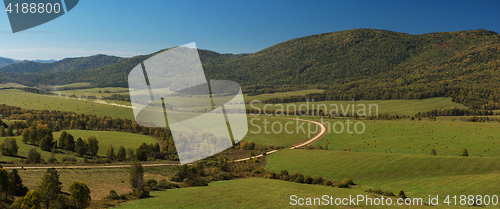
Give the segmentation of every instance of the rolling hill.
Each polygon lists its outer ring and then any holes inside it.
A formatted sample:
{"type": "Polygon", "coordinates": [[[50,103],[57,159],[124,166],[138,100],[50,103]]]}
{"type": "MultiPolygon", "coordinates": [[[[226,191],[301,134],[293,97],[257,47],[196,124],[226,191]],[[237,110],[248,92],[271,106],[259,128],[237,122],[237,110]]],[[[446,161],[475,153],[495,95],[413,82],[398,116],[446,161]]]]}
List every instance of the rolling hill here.
{"type": "Polygon", "coordinates": [[[112,64],[123,61],[125,59],[118,57],[114,56],[100,55],[96,55],[88,57],[70,58],[66,58],[62,60],[54,62],[50,60],[45,61],[43,60],[27,61],[22,61],[2,67],[1,66],[0,71],[4,72],[15,73],[42,73],[60,71],[78,71],[87,69],[91,69],[112,64]]]}
{"type": "MultiPolygon", "coordinates": [[[[317,100],[326,100],[419,99],[443,96],[453,97],[453,101],[464,104],[472,108],[489,109],[498,109],[500,97],[499,73],[500,67],[500,37],[498,33],[482,29],[469,31],[445,32],[417,35],[372,29],[357,29],[344,31],[320,34],[289,40],[251,54],[222,54],[205,50],[198,50],[208,79],[227,79],[239,82],[247,93],[255,92],[259,93],[317,88],[326,90],[317,96],[317,100]]],[[[48,72],[40,74],[24,74],[0,73],[0,82],[14,82],[30,86],[41,84],[56,85],[80,82],[89,82],[95,87],[114,86],[127,87],[127,73],[142,61],[160,52],[147,55],[137,56],[104,66],[90,66],[83,67],[73,66],[71,72],[60,72],[55,68],[29,69],[25,72],[48,72]]],[[[13,65],[0,69],[0,71],[12,72],[13,65]]],[[[290,102],[294,100],[287,99],[279,102],[290,102]]],[[[62,61],[50,64],[56,65],[62,61]]]]}

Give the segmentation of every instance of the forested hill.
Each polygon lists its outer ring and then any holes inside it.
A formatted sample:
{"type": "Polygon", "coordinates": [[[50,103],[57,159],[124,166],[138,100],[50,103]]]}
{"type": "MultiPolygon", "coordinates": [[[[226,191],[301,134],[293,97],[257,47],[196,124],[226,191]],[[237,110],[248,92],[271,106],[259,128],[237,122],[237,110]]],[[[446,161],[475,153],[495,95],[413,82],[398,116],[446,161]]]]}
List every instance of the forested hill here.
{"type": "MultiPolygon", "coordinates": [[[[451,96],[458,102],[475,108],[498,109],[500,97],[500,36],[495,32],[484,30],[433,33],[420,35],[413,35],[373,29],[356,29],[315,35],[289,40],[252,54],[232,55],[203,50],[198,50],[208,79],[227,79],[239,82],[244,88],[244,92],[264,92],[308,88],[324,88],[327,93],[315,97],[326,99],[363,99],[422,98],[440,96],[451,96]]],[[[40,84],[56,85],[77,82],[91,82],[95,86],[125,86],[128,73],[135,65],[155,54],[130,58],[110,65],[74,72],[52,72],[41,74],[26,74],[0,73],[0,82],[15,82],[30,86],[40,84]]]]}
{"type": "Polygon", "coordinates": [[[4,72],[17,73],[41,73],[61,71],[77,71],[96,68],[120,62],[125,60],[125,58],[115,57],[117,56],[97,55],[93,55],[95,56],[72,58],[66,58],[62,60],[54,62],[50,62],[24,61],[19,62],[5,66],[0,68],[0,71],[4,72]]]}
{"type": "Polygon", "coordinates": [[[1,57],[0,58],[0,68],[4,66],[10,65],[11,64],[16,63],[16,61],[12,59],[1,57]]]}

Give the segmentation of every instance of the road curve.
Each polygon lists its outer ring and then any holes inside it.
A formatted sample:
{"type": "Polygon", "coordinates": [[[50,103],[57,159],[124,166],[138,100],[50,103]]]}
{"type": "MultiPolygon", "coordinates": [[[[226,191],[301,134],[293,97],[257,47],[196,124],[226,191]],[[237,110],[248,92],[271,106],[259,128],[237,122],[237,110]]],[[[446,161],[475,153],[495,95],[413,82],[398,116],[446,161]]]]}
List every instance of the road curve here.
{"type": "MultiPolygon", "coordinates": [[[[55,166],[30,166],[2,167],[5,169],[45,169],[49,168],[64,169],[100,169],[121,168],[125,168],[130,167],[130,164],[126,164],[122,165],[69,165],[65,166],[61,165],[55,166]]],[[[323,136],[327,134],[327,127],[323,124],[319,122],[310,120],[296,118],[294,119],[306,122],[314,123],[321,128],[320,132],[307,141],[292,146],[290,149],[294,149],[303,147],[308,146],[312,144],[323,137],[323,136]]],[[[252,158],[259,158],[279,151],[278,149],[276,150],[269,151],[264,154],[257,155],[252,157],[242,158],[243,159],[234,160],[234,162],[239,162],[249,160],[252,158]]],[[[143,167],[150,167],[173,166],[177,166],[180,164],[172,163],[159,163],[155,164],[151,163],[149,164],[142,164],[143,167]]]]}

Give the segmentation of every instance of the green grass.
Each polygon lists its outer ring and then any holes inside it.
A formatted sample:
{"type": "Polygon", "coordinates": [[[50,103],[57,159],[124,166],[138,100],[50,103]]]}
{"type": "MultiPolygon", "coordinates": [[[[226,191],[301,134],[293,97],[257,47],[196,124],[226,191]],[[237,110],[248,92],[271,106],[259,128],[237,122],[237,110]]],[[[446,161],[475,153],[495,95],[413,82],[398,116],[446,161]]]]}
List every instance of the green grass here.
{"type": "MultiPolygon", "coordinates": [[[[463,122],[459,120],[452,121],[448,116],[447,119],[432,121],[425,119],[421,121],[410,121],[409,119],[393,120],[377,120],[371,121],[363,120],[361,121],[351,120],[350,131],[353,131],[354,124],[358,122],[363,122],[366,128],[364,132],[359,134],[355,133],[351,134],[347,133],[347,126],[344,119],[324,120],[329,123],[330,128],[336,123],[335,130],[332,127],[330,133],[314,144],[324,146],[328,143],[328,149],[341,150],[348,147],[353,151],[387,153],[416,154],[426,155],[430,153],[431,149],[435,149],[438,155],[457,156],[466,148],[470,156],[496,157],[500,157],[500,123],[496,122],[477,123],[469,122],[463,122]],[[344,132],[338,134],[333,131],[341,132],[341,122],[344,126],[344,132]]],[[[362,131],[362,126],[358,123],[358,130],[362,131]]]]}
{"type": "Polygon", "coordinates": [[[247,95],[249,94],[245,94],[244,97],[245,101],[252,102],[250,101],[257,100],[262,101],[267,99],[274,98],[281,98],[295,96],[302,96],[313,93],[323,93],[324,91],[325,90],[313,89],[311,90],[305,90],[286,92],[268,93],[252,96],[247,95]]]}
{"type": "Polygon", "coordinates": [[[63,111],[71,111],[80,114],[88,114],[95,115],[99,117],[108,116],[115,118],[121,118],[134,119],[133,113],[131,108],[115,106],[97,103],[91,100],[86,101],[84,100],[78,100],[75,98],[69,98],[36,94],[26,92],[19,90],[0,90],[0,104],[15,106],[25,109],[50,110],[63,111]]]}
{"type": "MultiPolygon", "coordinates": [[[[124,132],[100,131],[76,130],[66,130],[67,132],[72,134],[76,141],[80,136],[84,140],[91,136],[95,136],[99,142],[99,148],[98,155],[105,156],[109,144],[112,144],[114,148],[116,153],[119,146],[123,146],[127,149],[128,148],[132,148],[135,150],[142,142],[151,143],[156,143],[156,140],[149,136],[124,132]]],[[[21,136],[15,137],[19,148],[18,155],[21,156],[26,157],[30,149],[36,148],[42,155],[45,160],[49,160],[51,152],[43,151],[37,146],[25,144],[21,141],[21,136]]],[[[71,156],[75,156],[74,152],[66,150],[59,149],[56,157],[60,163],[62,158],[68,155],[71,156]]],[[[8,162],[11,161],[15,162],[19,162],[24,159],[17,157],[13,157],[0,155],[0,161],[4,161],[8,162]]],[[[60,132],[54,132],[53,135],[56,142],[59,138],[60,132]]],[[[4,137],[0,139],[2,141],[8,137],[4,137]]]]}
{"type": "Polygon", "coordinates": [[[53,91],[53,93],[55,93],[59,95],[63,95],[63,94],[68,96],[73,94],[77,96],[78,97],[82,97],[95,96],[99,98],[102,97],[107,97],[112,95],[113,94],[121,94],[128,95],[128,88],[116,87],[108,87],[104,88],[100,88],[82,89],[67,90],[59,91],[53,91]],[[104,93],[107,89],[110,93],[104,93]],[[101,93],[98,92],[101,91],[101,93]]]}
{"type": "MultiPolygon", "coordinates": [[[[252,178],[248,179],[242,179],[236,180],[212,182],[208,187],[197,187],[176,189],[164,191],[152,192],[152,198],[133,201],[125,203],[117,208],[122,209],[149,208],[164,208],[167,206],[170,208],[290,208],[290,195],[296,195],[299,197],[316,197],[321,198],[322,195],[330,195],[336,197],[349,197],[349,195],[368,194],[358,190],[334,188],[324,186],[300,184],[289,182],[259,178],[252,178]]],[[[378,209],[384,207],[374,207],[378,209]]]]}
{"type": "Polygon", "coordinates": [[[288,146],[303,142],[315,135],[317,125],[310,123],[301,121],[297,121],[293,119],[276,118],[264,117],[248,117],[249,125],[249,131],[243,140],[247,142],[251,140],[255,143],[257,147],[278,146],[288,146]],[[278,133],[280,124],[283,126],[287,123],[289,123],[289,132],[294,132],[290,134],[285,132],[285,129],[278,133]],[[295,131],[297,126],[303,126],[306,132],[300,131],[295,131]],[[308,130],[309,123],[312,130],[310,133],[306,131],[308,130]],[[274,127],[275,132],[273,130],[273,124],[277,124],[274,127]]]}
{"type": "Polygon", "coordinates": [[[4,83],[0,84],[0,89],[3,88],[12,88],[10,87],[18,88],[22,88],[27,86],[21,84],[13,83],[7,82],[9,83],[4,83]]]}
{"type": "Polygon", "coordinates": [[[68,87],[72,88],[85,87],[90,86],[90,83],[86,82],[81,82],[79,83],[74,83],[62,85],[54,86],[52,87],[57,88],[61,88],[68,87]]]}
{"type": "MultiPolygon", "coordinates": [[[[128,176],[129,169],[125,168],[121,169],[58,169],[57,171],[60,177],[60,181],[63,183],[62,188],[64,192],[68,192],[68,188],[71,183],[75,181],[82,181],[89,187],[92,200],[96,200],[104,198],[105,196],[109,194],[109,190],[113,189],[119,194],[125,194],[131,191],[128,176]]],[[[42,169],[43,170],[18,170],[20,175],[23,180],[23,184],[27,186],[30,190],[35,189],[40,182],[46,170],[42,169]]],[[[154,179],[159,180],[165,178],[159,175],[146,172],[144,178],[147,179],[154,179]]]]}
{"type": "Polygon", "coordinates": [[[360,187],[369,188],[377,188],[391,191],[395,193],[401,189],[410,197],[426,197],[430,195],[492,195],[497,194],[500,183],[500,158],[480,157],[438,156],[376,153],[349,152],[325,150],[283,150],[268,157],[267,169],[277,172],[285,169],[290,173],[297,171],[305,175],[320,176],[337,181],[347,178],[352,178],[360,187]]]}
{"type": "MultiPolygon", "coordinates": [[[[402,115],[413,116],[417,113],[435,109],[455,108],[464,109],[468,109],[467,107],[461,104],[452,102],[450,98],[437,97],[439,98],[434,98],[419,100],[361,100],[353,102],[351,101],[330,101],[308,102],[288,103],[280,105],[276,104],[267,104],[266,110],[284,109],[286,112],[287,108],[293,112],[294,107],[303,111],[307,110],[307,106],[310,109],[322,109],[325,113],[325,105],[327,113],[333,110],[332,114],[335,113],[335,103],[338,107],[338,112],[339,114],[343,112],[348,113],[351,115],[353,114],[352,108],[354,104],[354,112],[366,110],[366,114],[369,115],[370,105],[378,105],[378,114],[402,115]],[[341,110],[343,106],[344,110],[341,110]],[[362,106],[363,103],[365,107],[362,106]]],[[[254,107],[258,108],[262,110],[266,104],[259,103],[255,103],[253,108],[250,104],[247,105],[247,109],[254,109],[254,107]]],[[[376,106],[371,106],[371,113],[372,116],[376,115],[376,106]]]]}

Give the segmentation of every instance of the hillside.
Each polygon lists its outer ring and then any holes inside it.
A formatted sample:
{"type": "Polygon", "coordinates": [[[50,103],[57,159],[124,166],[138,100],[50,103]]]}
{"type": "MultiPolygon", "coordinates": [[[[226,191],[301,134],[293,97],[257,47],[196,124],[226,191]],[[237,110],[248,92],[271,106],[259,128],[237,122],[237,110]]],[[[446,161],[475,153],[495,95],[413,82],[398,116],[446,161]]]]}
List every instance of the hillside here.
{"type": "MultiPolygon", "coordinates": [[[[500,94],[499,74],[500,62],[500,36],[495,32],[484,30],[433,33],[420,35],[413,35],[373,29],[356,29],[315,35],[289,40],[252,54],[243,54],[239,55],[223,54],[205,50],[198,50],[208,79],[227,79],[239,82],[247,93],[254,92],[263,92],[283,91],[312,88],[324,89],[325,93],[314,95],[316,100],[329,100],[417,99],[444,96],[453,97],[453,101],[464,104],[472,108],[489,109],[498,109],[500,94]]],[[[148,55],[132,57],[116,63],[76,72],[51,72],[33,75],[25,74],[0,73],[0,82],[14,82],[30,86],[40,84],[55,85],[79,82],[91,82],[93,86],[127,86],[127,74],[134,66],[158,52],[148,55]]],[[[286,98],[277,102],[285,102],[300,101],[300,98],[286,98]]],[[[0,70],[10,72],[8,65],[0,70]]],[[[30,72],[34,71],[41,72],[48,70],[28,70],[30,72]]]]}
{"type": "Polygon", "coordinates": [[[41,60],[29,61],[23,61],[0,68],[0,71],[4,72],[15,73],[42,73],[60,71],[77,71],[95,68],[112,64],[123,61],[125,59],[118,57],[114,56],[100,55],[96,55],[88,57],[70,58],[66,58],[62,60],[54,62],[41,60]]]}
{"type": "Polygon", "coordinates": [[[16,61],[12,59],[1,57],[0,58],[0,68],[11,64],[16,63],[16,61]]]}

